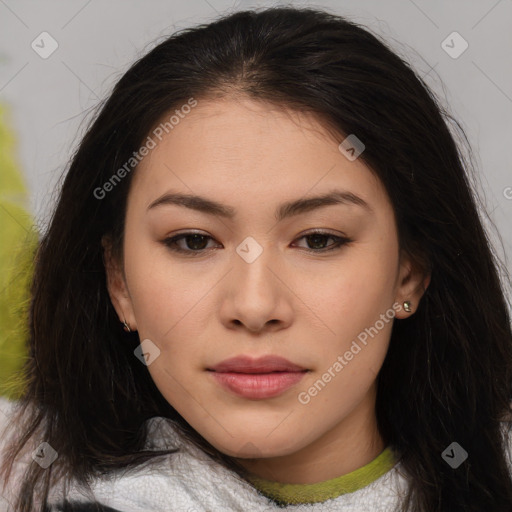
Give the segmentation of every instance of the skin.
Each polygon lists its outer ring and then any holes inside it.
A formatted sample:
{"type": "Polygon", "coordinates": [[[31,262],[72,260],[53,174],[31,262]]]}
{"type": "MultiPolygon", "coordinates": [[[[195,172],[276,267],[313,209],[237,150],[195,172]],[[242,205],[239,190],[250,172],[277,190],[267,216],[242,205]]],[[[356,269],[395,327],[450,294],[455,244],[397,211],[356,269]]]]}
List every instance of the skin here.
{"type": "Polygon", "coordinates": [[[383,185],[360,158],[350,162],[337,147],[344,137],[333,137],[313,115],[290,111],[242,96],[200,101],[155,147],[136,170],[128,197],[124,246],[124,268],[110,256],[108,238],[105,242],[109,293],[121,321],[125,319],[141,340],[150,339],[161,352],[147,368],[160,392],[197,432],[223,453],[236,458],[254,475],[280,482],[315,483],[349,473],[373,460],[386,448],[378,431],[375,418],[376,380],[388,348],[393,320],[385,324],[335,377],[305,405],[298,400],[299,393],[307,391],[349,348],[358,335],[377,321],[395,303],[412,302],[412,313],[400,309],[394,318],[401,319],[413,314],[430,279],[399,248],[394,212],[383,185]],[[240,354],[281,356],[310,370],[300,382],[277,397],[260,400],[242,398],[221,387],[206,369],[226,359],[240,354]],[[351,203],[326,206],[275,223],[274,210],[285,201],[322,194],[334,188],[346,189],[368,202],[372,212],[351,203]],[[150,204],[170,190],[200,195],[232,207],[237,213],[231,220],[171,204],[148,208],[150,204]],[[193,255],[175,253],[162,241],[192,229],[210,237],[199,241],[182,239],[176,244],[193,255]],[[264,251],[250,264],[235,251],[247,236],[254,238],[264,251]],[[353,240],[328,253],[320,249],[336,245],[330,234],[353,240]],[[303,236],[315,228],[330,233],[316,241],[303,236]]]}

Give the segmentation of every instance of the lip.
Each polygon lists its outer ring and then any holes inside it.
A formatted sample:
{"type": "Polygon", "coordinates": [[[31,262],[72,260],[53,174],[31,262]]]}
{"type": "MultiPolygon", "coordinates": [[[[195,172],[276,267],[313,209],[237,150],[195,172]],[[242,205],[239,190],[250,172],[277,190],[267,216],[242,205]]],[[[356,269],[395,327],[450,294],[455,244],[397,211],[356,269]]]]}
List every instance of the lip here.
{"type": "Polygon", "coordinates": [[[255,373],[286,372],[300,372],[307,369],[291,362],[286,359],[279,356],[268,355],[257,358],[253,358],[249,356],[242,355],[227,359],[216,365],[207,369],[218,372],[255,373]]]}
{"type": "Polygon", "coordinates": [[[256,359],[246,356],[239,356],[228,359],[212,367],[207,369],[215,380],[225,388],[239,396],[251,399],[262,399],[274,397],[279,395],[299,382],[309,370],[278,356],[267,355],[256,359]]]}

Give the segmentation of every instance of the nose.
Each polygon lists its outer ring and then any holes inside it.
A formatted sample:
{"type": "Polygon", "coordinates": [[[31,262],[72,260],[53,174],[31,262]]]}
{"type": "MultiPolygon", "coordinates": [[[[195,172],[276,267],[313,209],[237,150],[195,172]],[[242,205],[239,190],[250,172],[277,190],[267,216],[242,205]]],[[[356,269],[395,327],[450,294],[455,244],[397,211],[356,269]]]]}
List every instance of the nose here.
{"type": "Polygon", "coordinates": [[[275,331],[285,328],[291,323],[293,311],[291,300],[292,294],[290,287],[290,277],[286,276],[283,270],[284,266],[279,264],[270,249],[265,249],[254,261],[250,262],[237,254],[234,259],[234,266],[227,281],[227,289],[223,290],[223,300],[221,308],[222,320],[228,328],[243,328],[252,333],[275,331]]]}

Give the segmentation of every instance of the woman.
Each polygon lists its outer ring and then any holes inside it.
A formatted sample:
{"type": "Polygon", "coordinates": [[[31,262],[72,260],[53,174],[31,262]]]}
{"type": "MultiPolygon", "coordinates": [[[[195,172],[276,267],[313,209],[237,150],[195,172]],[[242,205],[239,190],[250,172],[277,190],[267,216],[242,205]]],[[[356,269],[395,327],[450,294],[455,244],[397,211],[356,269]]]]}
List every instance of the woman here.
{"type": "Polygon", "coordinates": [[[32,290],[30,359],[25,369],[27,388],[11,421],[19,434],[7,445],[4,469],[25,451],[28,464],[13,493],[17,510],[145,510],[339,510],[455,511],[512,510],[512,485],[508,456],[512,370],[512,332],[498,265],[481,223],[463,157],[444,119],[449,117],[419,77],[376,36],[344,18],[314,9],[275,8],[235,13],[213,23],[176,33],[134,64],[119,81],[74,155],[50,226],[39,247],[32,290]]]}

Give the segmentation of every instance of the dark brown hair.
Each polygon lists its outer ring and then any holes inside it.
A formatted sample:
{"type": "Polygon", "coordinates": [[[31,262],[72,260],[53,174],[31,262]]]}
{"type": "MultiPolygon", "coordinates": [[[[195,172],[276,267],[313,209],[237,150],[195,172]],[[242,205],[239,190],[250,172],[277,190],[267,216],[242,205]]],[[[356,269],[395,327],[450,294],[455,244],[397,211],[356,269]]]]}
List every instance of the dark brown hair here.
{"type": "Polygon", "coordinates": [[[158,415],[175,419],[194,443],[242,476],[242,468],[199,436],[162,397],[146,369],[132,353],[140,342],[136,333],[124,333],[108,296],[101,239],[110,234],[121,257],[125,208],[133,170],[100,200],[93,194],[138,150],[162,115],[194,98],[198,101],[235,93],[314,114],[341,136],[355,133],[367,146],[360,158],[381,180],[395,209],[400,245],[432,278],[415,315],[394,323],[389,350],[379,375],[376,411],[380,434],[398,455],[410,483],[409,494],[400,507],[405,511],[451,512],[512,511],[512,483],[507,464],[505,431],[509,433],[512,372],[512,332],[505,291],[498,272],[501,264],[487,238],[477,208],[477,193],[471,185],[470,163],[454,140],[447,121],[454,121],[415,71],[376,34],[340,16],[309,8],[272,8],[234,13],[208,24],[176,32],[135,63],[120,79],[83,138],[69,166],[51,222],[37,249],[30,312],[30,357],[24,369],[26,386],[15,421],[20,440],[11,443],[7,462],[11,463],[38,427],[42,436],[60,455],[47,471],[32,463],[26,473],[16,510],[31,512],[34,496],[44,500],[53,474],[66,475],[84,483],[89,476],[119,468],[141,467],[163,453],[142,450],[146,435],[145,420],[158,415]],[[465,463],[453,470],[440,455],[455,440],[470,454],[465,463]]]}

